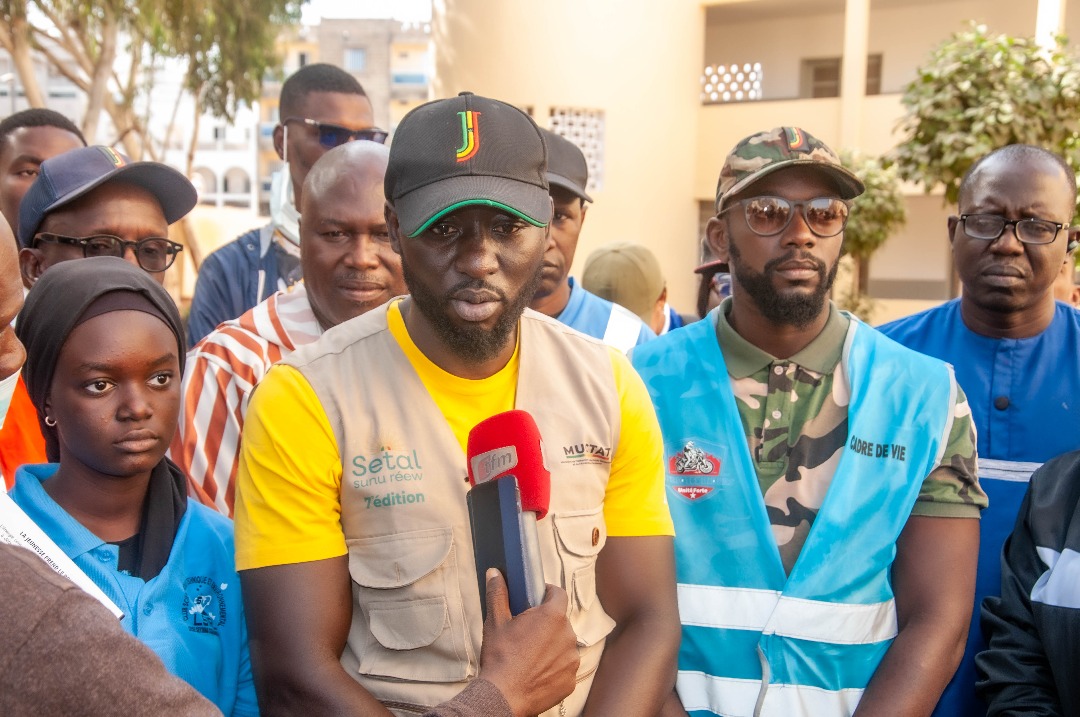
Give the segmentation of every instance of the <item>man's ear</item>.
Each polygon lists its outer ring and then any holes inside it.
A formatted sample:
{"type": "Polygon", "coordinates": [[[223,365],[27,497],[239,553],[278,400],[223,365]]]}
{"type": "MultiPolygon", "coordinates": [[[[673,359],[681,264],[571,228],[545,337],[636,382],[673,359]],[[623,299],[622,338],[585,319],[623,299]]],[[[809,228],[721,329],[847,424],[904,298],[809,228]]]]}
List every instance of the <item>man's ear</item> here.
{"type": "Polygon", "coordinates": [[[715,259],[725,262],[729,262],[729,238],[726,221],[718,217],[711,217],[707,223],[705,233],[705,241],[715,259]]]}
{"type": "Polygon", "coordinates": [[[19,257],[20,273],[24,287],[28,290],[33,286],[47,267],[47,263],[40,249],[34,248],[22,248],[19,253],[19,257]]]}
{"type": "Polygon", "coordinates": [[[396,254],[401,255],[401,232],[397,214],[390,202],[386,201],[384,208],[384,216],[391,247],[396,254]]]}
{"type": "Polygon", "coordinates": [[[284,147],[284,125],[280,123],[273,129],[273,144],[275,151],[280,159],[284,160],[285,156],[284,147]]]}
{"type": "Polygon", "coordinates": [[[581,208],[581,225],[583,226],[587,213],[588,207],[589,209],[589,204],[582,199],[581,208]]]}
{"type": "Polygon", "coordinates": [[[950,245],[953,245],[955,233],[960,221],[959,215],[950,215],[947,220],[948,234],[950,245]]]}
{"type": "Polygon", "coordinates": [[[1080,226],[1071,226],[1067,228],[1067,241],[1066,245],[1067,249],[1067,253],[1071,253],[1076,250],[1077,246],[1080,245],[1080,226]]]}

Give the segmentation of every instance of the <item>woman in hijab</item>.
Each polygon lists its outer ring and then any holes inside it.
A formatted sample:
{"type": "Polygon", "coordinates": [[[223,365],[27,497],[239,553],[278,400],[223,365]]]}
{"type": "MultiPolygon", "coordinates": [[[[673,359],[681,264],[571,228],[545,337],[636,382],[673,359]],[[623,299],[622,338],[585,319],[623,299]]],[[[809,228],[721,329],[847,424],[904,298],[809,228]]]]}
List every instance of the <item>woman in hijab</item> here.
{"type": "Polygon", "coordinates": [[[96,257],[56,264],[31,289],[17,323],[17,333],[28,352],[22,375],[40,421],[50,463],[24,466],[18,470],[11,496],[124,613],[122,626],[154,650],[170,671],[190,683],[227,715],[257,715],[239,580],[235,572],[232,521],[186,498],[186,478],[164,455],[177,426],[185,343],[181,319],[170,296],[146,273],[117,257],[96,257]]]}

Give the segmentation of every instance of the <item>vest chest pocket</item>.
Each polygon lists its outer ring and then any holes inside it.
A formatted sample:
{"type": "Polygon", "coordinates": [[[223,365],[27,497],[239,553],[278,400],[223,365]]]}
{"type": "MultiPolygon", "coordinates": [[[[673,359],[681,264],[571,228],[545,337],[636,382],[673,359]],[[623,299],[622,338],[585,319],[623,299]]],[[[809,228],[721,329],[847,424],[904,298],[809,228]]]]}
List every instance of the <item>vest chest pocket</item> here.
{"type": "Polygon", "coordinates": [[[451,527],[348,540],[350,572],[359,613],[356,617],[348,640],[359,661],[359,672],[366,675],[422,682],[460,682],[476,673],[475,659],[469,642],[457,572],[457,552],[451,527]]]}
{"type": "Polygon", "coordinates": [[[578,640],[579,646],[586,647],[595,644],[606,637],[616,624],[605,612],[596,597],[595,563],[598,555],[606,542],[606,528],[601,507],[589,511],[559,514],[552,516],[556,537],[556,548],[562,564],[562,585],[568,594],[570,606],[569,618],[578,640]]]}

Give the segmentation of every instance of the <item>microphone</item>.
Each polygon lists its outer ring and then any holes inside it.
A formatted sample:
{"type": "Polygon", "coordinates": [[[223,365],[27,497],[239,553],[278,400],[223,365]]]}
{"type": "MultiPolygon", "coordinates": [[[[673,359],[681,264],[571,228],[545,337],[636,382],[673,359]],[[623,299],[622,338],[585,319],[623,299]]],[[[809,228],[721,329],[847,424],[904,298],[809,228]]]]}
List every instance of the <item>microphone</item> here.
{"type": "Polygon", "coordinates": [[[507,581],[511,614],[516,615],[541,603],[546,589],[536,523],[547,514],[550,501],[550,474],[544,460],[542,441],[535,421],[527,411],[513,410],[484,419],[471,430],[467,442],[467,468],[471,488],[467,496],[480,597],[486,619],[486,571],[490,566],[499,569],[507,581]]]}

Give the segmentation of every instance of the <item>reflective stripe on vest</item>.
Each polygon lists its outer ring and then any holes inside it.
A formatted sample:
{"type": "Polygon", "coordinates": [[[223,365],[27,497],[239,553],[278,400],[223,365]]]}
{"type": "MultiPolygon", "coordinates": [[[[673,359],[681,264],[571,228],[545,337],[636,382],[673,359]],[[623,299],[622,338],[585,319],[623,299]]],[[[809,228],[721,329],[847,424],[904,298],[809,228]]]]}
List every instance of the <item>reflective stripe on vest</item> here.
{"type": "Polygon", "coordinates": [[[676,564],[683,632],[678,690],[688,711],[705,710],[718,715],[752,715],[760,698],[760,713],[789,717],[850,714],[896,634],[896,616],[889,576],[898,539],[925,478],[941,459],[951,427],[957,388],[950,368],[942,362],[911,352],[852,319],[836,381],[849,381],[848,438],[838,456],[828,491],[790,576],[784,572],[715,331],[716,315],[633,350],[632,359],[653,398],[664,437],[669,506],[676,525],[676,564]],[[676,457],[690,441],[706,458],[693,472],[679,469],[676,457]]]}
{"type": "Polygon", "coordinates": [[[636,345],[642,329],[642,322],[637,316],[618,305],[613,305],[605,330],[603,338],[604,343],[626,353],[636,345]]]}
{"type": "Polygon", "coordinates": [[[757,680],[726,678],[680,670],[677,677],[676,688],[685,710],[689,713],[703,711],[730,717],[791,717],[795,715],[811,715],[816,716],[849,715],[854,712],[863,693],[863,689],[849,689],[830,691],[799,685],[783,685],[770,687],[759,711],[756,710],[762,684],[757,680]]]}
{"type": "Polygon", "coordinates": [[[869,644],[890,640],[897,635],[897,620],[893,600],[869,604],[848,604],[787,597],[779,591],[697,585],[678,584],[678,611],[683,624],[724,629],[751,630],[797,639],[840,644],[869,644]]]}
{"type": "Polygon", "coordinates": [[[1015,482],[1028,483],[1033,472],[1041,467],[1042,463],[991,459],[980,458],[978,460],[978,472],[980,480],[986,478],[1015,482]]]}

